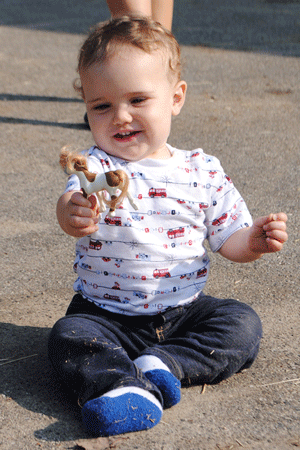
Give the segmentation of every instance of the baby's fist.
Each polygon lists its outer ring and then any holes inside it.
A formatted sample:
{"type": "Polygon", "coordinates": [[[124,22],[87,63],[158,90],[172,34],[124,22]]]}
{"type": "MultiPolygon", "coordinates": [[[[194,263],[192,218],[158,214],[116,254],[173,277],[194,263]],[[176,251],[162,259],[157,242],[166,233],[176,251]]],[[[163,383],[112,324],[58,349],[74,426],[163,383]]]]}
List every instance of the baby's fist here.
{"type": "Polygon", "coordinates": [[[285,213],[281,212],[276,214],[271,214],[268,216],[258,218],[254,221],[253,225],[256,230],[256,238],[259,238],[259,233],[261,238],[263,238],[265,242],[265,248],[263,252],[266,253],[276,252],[281,250],[284,243],[288,240],[288,235],[286,231],[286,227],[287,217],[285,213]]]}

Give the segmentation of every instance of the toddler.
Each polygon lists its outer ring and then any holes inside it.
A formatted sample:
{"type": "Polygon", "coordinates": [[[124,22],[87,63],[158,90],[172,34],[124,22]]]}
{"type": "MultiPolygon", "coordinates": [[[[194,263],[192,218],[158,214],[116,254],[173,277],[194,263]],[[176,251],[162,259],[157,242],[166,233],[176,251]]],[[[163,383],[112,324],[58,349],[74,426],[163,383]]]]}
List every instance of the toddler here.
{"type": "Polygon", "coordinates": [[[172,116],[178,115],[184,103],[187,86],[180,73],[180,48],[172,34],[155,21],[139,17],[122,17],[97,26],[84,43],[80,51],[78,69],[81,83],[76,85],[84,100],[95,145],[87,151],[89,171],[99,173],[122,168],[130,177],[130,190],[139,209],[135,210],[126,198],[113,217],[105,213],[97,217],[94,197],[85,198],[76,175],[70,176],[66,190],[57,203],[57,216],[61,227],[68,234],[78,238],[74,268],[78,277],[74,285],[75,295],[65,315],[54,326],[49,339],[49,356],[54,367],[81,406],[83,423],[88,432],[97,436],[106,436],[147,429],[159,424],[164,409],[176,405],[180,400],[182,385],[217,383],[250,366],[256,358],[262,334],[261,320],[248,304],[229,299],[217,299],[203,293],[209,270],[209,260],[204,244],[206,238],[212,250],[234,262],[251,262],[266,253],[280,251],[287,238],[285,213],[270,214],[252,221],[245,203],[216,158],[206,154],[200,149],[189,151],[178,150],[167,144],[172,116]]]}

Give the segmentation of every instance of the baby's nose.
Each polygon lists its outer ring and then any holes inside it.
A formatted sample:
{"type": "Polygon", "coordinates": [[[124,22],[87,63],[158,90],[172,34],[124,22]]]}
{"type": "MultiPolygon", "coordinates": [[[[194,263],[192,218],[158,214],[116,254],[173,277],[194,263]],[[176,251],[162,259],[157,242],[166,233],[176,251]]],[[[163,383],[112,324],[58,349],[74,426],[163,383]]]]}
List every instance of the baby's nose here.
{"type": "Polygon", "coordinates": [[[116,125],[123,125],[124,123],[128,123],[132,122],[132,117],[126,106],[121,106],[117,108],[116,108],[114,112],[113,124],[116,125]]]}

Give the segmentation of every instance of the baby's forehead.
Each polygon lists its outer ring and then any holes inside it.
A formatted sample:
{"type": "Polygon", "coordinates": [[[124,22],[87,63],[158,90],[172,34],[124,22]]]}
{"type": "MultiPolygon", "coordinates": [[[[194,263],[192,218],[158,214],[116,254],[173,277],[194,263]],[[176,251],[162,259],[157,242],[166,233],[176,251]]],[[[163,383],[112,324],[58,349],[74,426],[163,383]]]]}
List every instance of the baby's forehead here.
{"type": "MultiPolygon", "coordinates": [[[[134,60],[140,62],[140,67],[143,67],[143,61],[151,62],[152,59],[155,64],[161,64],[162,71],[165,69],[165,74],[172,83],[174,79],[174,73],[171,69],[170,64],[170,52],[166,49],[157,45],[151,49],[147,50],[142,49],[134,45],[126,43],[119,43],[108,49],[107,50],[101,59],[97,59],[89,66],[80,70],[81,74],[90,68],[94,68],[98,66],[100,68],[113,61],[117,61],[119,65],[124,65],[124,67],[129,64],[133,64],[134,60]]],[[[146,63],[144,68],[145,72],[149,69],[146,63]]]]}

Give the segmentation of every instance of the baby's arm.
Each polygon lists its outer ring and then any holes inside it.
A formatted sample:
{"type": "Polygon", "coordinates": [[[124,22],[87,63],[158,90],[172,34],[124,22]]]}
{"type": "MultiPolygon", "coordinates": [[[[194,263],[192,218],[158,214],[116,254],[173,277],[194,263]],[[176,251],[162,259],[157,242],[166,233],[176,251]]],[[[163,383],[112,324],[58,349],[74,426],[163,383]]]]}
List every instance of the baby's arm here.
{"type": "Polygon", "coordinates": [[[92,194],[88,199],[83,196],[82,192],[76,191],[70,191],[63,194],[59,199],[57,205],[57,219],[62,229],[68,234],[77,238],[86,236],[91,234],[98,230],[97,224],[99,217],[96,206],[96,199],[92,194]]]}
{"type": "Polygon", "coordinates": [[[283,213],[278,213],[256,219],[251,227],[241,229],[237,231],[227,239],[219,251],[221,255],[230,260],[236,262],[248,262],[253,261],[259,258],[265,253],[270,253],[280,251],[284,243],[287,241],[288,237],[286,230],[287,215],[283,213]]]}

